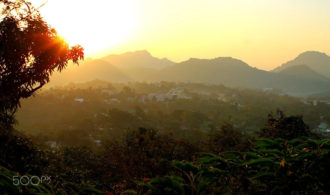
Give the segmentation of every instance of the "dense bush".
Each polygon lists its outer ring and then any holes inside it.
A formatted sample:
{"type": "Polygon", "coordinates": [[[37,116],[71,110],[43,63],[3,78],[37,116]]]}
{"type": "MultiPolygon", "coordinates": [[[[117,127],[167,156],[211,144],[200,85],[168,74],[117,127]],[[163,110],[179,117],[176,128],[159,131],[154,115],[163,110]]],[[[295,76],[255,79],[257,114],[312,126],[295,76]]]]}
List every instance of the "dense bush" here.
{"type": "Polygon", "coordinates": [[[47,158],[44,153],[34,145],[30,139],[23,135],[22,135],[16,131],[0,130],[0,165],[4,166],[10,169],[17,171],[22,174],[27,173],[39,174],[42,172],[41,168],[47,166],[47,158]]]}
{"type": "Polygon", "coordinates": [[[224,152],[219,155],[211,154],[206,154],[201,158],[193,162],[185,161],[173,161],[171,164],[173,169],[164,176],[150,179],[138,183],[141,187],[139,192],[150,194],[233,194],[289,194],[294,191],[317,192],[329,192],[330,180],[329,173],[330,167],[327,165],[330,159],[330,140],[326,139],[322,140],[314,140],[302,137],[288,141],[279,138],[274,140],[268,139],[261,139],[254,142],[255,147],[253,151],[247,152],[230,151],[224,152]]]}

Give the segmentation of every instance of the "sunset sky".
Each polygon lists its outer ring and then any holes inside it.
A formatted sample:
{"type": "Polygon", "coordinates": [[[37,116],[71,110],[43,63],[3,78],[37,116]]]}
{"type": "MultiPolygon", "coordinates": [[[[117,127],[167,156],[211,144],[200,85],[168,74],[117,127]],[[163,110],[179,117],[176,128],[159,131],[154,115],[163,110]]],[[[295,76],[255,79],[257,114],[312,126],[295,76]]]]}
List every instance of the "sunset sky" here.
{"type": "MultiPolygon", "coordinates": [[[[307,50],[316,50],[330,54],[330,0],[324,0],[156,0],[50,0],[40,10],[45,19],[71,44],[79,43],[84,47],[88,56],[93,57],[100,57],[107,54],[146,49],[153,55],[157,57],[165,57],[177,62],[185,60],[191,57],[202,58],[210,58],[222,56],[231,56],[242,60],[253,66],[267,70],[271,69],[295,57],[300,53],[307,50]]],[[[31,2],[37,7],[46,0],[32,0],[31,2]]]]}

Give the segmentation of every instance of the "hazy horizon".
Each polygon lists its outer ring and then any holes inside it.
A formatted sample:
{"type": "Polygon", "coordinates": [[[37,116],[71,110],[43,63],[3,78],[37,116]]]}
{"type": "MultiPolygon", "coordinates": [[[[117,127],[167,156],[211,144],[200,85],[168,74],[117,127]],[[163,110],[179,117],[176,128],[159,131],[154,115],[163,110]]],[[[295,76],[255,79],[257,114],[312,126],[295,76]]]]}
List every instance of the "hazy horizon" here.
{"type": "Polygon", "coordinates": [[[213,56],[212,58],[212,56],[205,58],[201,58],[193,56],[191,56],[185,59],[178,61],[172,60],[171,58],[164,56],[155,56],[153,53],[146,49],[140,49],[138,50],[132,50],[120,52],[109,53],[105,53],[101,55],[93,56],[88,56],[89,59],[102,59],[105,57],[112,55],[122,55],[128,53],[133,53],[137,52],[144,51],[148,52],[152,57],[155,57],[161,59],[166,59],[171,61],[175,63],[181,63],[187,61],[192,58],[201,59],[207,59],[211,60],[217,58],[224,58],[229,57],[235,59],[241,60],[249,65],[249,66],[257,68],[261,70],[270,71],[271,71],[290,61],[294,60],[297,57],[303,53],[308,52],[314,52],[323,53],[329,56],[329,54],[325,52],[322,51],[310,50],[303,51],[294,55],[286,61],[283,61],[273,67],[266,69],[262,68],[264,67],[259,67],[253,64],[251,64],[244,60],[245,59],[238,58],[234,56],[213,56]]]}
{"type": "MultiPolygon", "coordinates": [[[[212,0],[204,1],[158,1],[144,0],[143,2],[135,0],[111,1],[96,1],[92,4],[85,1],[75,1],[49,0],[40,10],[45,19],[63,36],[72,44],[80,44],[85,47],[87,56],[92,57],[101,57],[113,53],[123,53],[127,51],[147,50],[155,56],[161,58],[165,57],[172,61],[179,62],[191,58],[212,58],[222,56],[229,56],[240,59],[251,65],[263,70],[270,70],[295,57],[305,51],[318,51],[330,53],[330,26],[326,25],[330,18],[330,2],[325,0],[311,1],[256,1],[239,0],[235,1],[216,1],[212,0]]],[[[44,0],[32,0],[33,5],[38,6],[45,2],[44,0]]]]}

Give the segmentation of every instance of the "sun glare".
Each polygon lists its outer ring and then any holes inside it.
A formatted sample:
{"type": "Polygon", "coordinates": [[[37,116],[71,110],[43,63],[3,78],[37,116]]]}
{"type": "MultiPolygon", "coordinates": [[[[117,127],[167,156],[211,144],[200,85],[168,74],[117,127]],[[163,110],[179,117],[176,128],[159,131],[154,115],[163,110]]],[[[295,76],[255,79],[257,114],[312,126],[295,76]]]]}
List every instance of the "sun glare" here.
{"type": "Polygon", "coordinates": [[[56,29],[60,36],[64,36],[70,45],[80,44],[84,47],[86,56],[94,58],[102,57],[112,53],[121,53],[145,49],[158,57],[165,57],[175,61],[183,61],[192,57],[201,58],[211,58],[219,56],[230,56],[242,59],[247,63],[266,70],[270,70],[283,63],[283,59],[288,60],[300,53],[307,50],[319,50],[329,53],[330,33],[329,23],[330,11],[330,0],[309,1],[267,0],[172,0],[67,0],[26,0],[32,2],[36,8],[47,2],[47,3],[39,9],[42,15],[48,23],[56,29]]]}
{"type": "MultiPolygon", "coordinates": [[[[87,55],[102,51],[103,50],[113,46],[123,41],[131,35],[137,25],[137,17],[132,2],[125,0],[109,0],[105,1],[97,0],[93,1],[81,0],[49,0],[43,7],[39,8],[42,15],[50,25],[56,29],[60,36],[63,36],[71,46],[77,44],[79,44],[83,46],[87,55]]],[[[44,3],[47,0],[32,0],[32,3],[37,7],[44,3]]]]}

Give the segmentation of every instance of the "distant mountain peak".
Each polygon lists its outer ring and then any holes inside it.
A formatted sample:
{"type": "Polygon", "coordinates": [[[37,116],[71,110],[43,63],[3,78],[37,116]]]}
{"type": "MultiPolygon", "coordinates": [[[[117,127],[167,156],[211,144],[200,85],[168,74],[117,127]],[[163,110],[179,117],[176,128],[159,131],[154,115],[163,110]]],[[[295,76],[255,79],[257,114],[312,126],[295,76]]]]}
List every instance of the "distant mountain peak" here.
{"type": "Polygon", "coordinates": [[[149,56],[153,56],[146,50],[135,50],[137,51],[133,51],[127,52],[123,54],[117,54],[120,55],[126,55],[124,54],[129,55],[134,55],[149,56]]]}
{"type": "Polygon", "coordinates": [[[289,67],[294,66],[301,65],[305,65],[307,66],[316,72],[325,76],[329,78],[330,78],[330,57],[325,53],[317,51],[307,51],[300,54],[294,59],[285,63],[273,70],[273,71],[278,72],[279,72],[289,67]]]}
{"type": "Polygon", "coordinates": [[[165,58],[160,58],[154,57],[146,50],[136,50],[138,51],[125,52],[127,53],[120,54],[110,55],[102,59],[106,61],[121,69],[140,68],[161,69],[175,64],[171,61],[165,58]]]}
{"type": "MultiPolygon", "coordinates": [[[[193,62],[196,61],[194,62],[199,61],[206,60],[206,59],[192,58],[187,59],[189,60],[182,61],[185,62],[193,62]]],[[[181,63],[182,63],[182,62],[181,61],[181,63]]]]}
{"type": "Polygon", "coordinates": [[[222,57],[218,57],[212,58],[215,60],[239,60],[230,56],[224,56],[222,57]]]}
{"type": "Polygon", "coordinates": [[[186,61],[180,63],[178,64],[183,64],[200,65],[204,65],[202,66],[209,65],[218,66],[242,68],[250,68],[251,66],[241,60],[231,57],[215,57],[217,58],[207,59],[191,58],[186,61]]]}
{"type": "Polygon", "coordinates": [[[302,53],[297,56],[296,59],[298,58],[307,57],[324,57],[329,58],[329,56],[325,53],[317,51],[306,51],[302,53]]]}
{"type": "Polygon", "coordinates": [[[225,63],[236,64],[238,62],[240,64],[249,65],[241,60],[231,57],[215,57],[217,58],[206,59],[194,58],[190,58],[186,61],[183,62],[204,62],[208,61],[208,62],[225,63]]]}
{"type": "Polygon", "coordinates": [[[250,66],[248,64],[241,60],[236,58],[230,57],[216,57],[218,58],[214,58],[213,60],[224,63],[230,63],[244,65],[250,66]]]}
{"type": "Polygon", "coordinates": [[[134,51],[130,51],[119,54],[111,54],[105,57],[104,59],[110,58],[113,57],[123,56],[128,57],[137,56],[152,57],[152,55],[146,50],[138,50],[134,51]]]}

